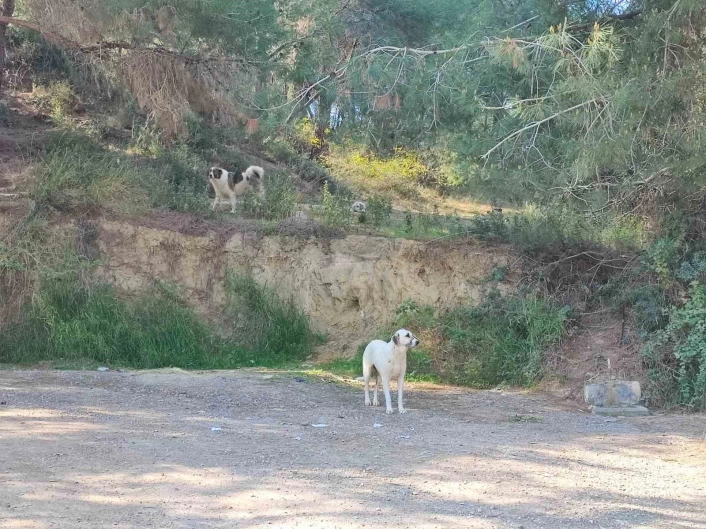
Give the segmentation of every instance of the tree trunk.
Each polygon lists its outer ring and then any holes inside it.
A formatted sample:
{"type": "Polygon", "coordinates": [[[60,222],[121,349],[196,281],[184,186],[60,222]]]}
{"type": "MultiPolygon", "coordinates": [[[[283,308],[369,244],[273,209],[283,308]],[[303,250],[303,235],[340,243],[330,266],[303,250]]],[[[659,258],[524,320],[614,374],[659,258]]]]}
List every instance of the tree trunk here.
{"type": "Polygon", "coordinates": [[[311,148],[309,158],[312,160],[316,160],[323,154],[327,152],[328,147],[326,141],[325,132],[329,125],[331,112],[331,105],[323,104],[320,97],[315,122],[315,136],[317,141],[311,148]]]}
{"type": "MultiPolygon", "coordinates": [[[[7,43],[6,41],[7,23],[0,23],[0,91],[2,91],[7,59],[7,43]]],[[[15,6],[15,0],[3,0],[2,9],[2,16],[7,17],[13,17],[15,6]]]]}

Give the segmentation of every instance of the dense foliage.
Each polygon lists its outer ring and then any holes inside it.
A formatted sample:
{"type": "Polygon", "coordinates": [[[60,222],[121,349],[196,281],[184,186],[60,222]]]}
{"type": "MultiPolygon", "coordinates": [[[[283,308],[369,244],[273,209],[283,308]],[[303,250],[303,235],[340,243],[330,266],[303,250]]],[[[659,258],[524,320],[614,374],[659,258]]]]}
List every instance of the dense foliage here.
{"type": "Polygon", "coordinates": [[[234,2],[219,0],[164,2],[22,0],[16,14],[84,48],[74,59],[90,66],[93,75],[119,78],[145,112],[154,116],[169,134],[183,134],[186,107],[224,121],[255,120],[269,133],[308,115],[316,126],[312,156],[325,151],[323,143],[350,138],[384,155],[405,147],[454,161],[461,185],[505,201],[551,202],[559,199],[575,202],[578,208],[596,214],[611,208],[644,212],[662,204],[665,195],[689,198],[690,208],[700,203],[703,169],[706,69],[703,27],[706,17],[701,0],[588,0],[559,4],[538,0],[483,2],[476,0],[403,1],[317,0],[234,2]]]}

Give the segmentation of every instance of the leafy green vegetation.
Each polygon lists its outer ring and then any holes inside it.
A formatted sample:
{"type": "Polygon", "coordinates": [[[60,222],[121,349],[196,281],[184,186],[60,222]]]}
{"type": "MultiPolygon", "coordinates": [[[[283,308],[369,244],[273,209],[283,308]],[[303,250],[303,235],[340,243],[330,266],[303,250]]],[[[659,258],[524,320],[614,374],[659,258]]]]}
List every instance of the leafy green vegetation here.
{"type": "Polygon", "coordinates": [[[686,302],[681,306],[673,306],[669,313],[669,324],[664,328],[654,333],[644,347],[643,353],[649,368],[651,400],[669,405],[681,405],[696,409],[706,409],[706,288],[695,280],[690,289],[686,302]]]}
{"type": "Polygon", "coordinates": [[[254,281],[250,276],[230,272],[226,280],[226,289],[228,297],[226,312],[233,324],[232,339],[249,350],[254,351],[271,361],[302,360],[312,353],[313,346],[324,341],[324,337],[312,331],[308,318],[297,306],[292,296],[279,293],[254,281]]]}
{"type": "MultiPolygon", "coordinates": [[[[413,328],[422,341],[420,347],[408,351],[408,371],[410,380],[425,381],[440,381],[480,388],[494,387],[502,384],[529,387],[538,381],[543,373],[545,352],[560,342],[570,314],[568,308],[560,308],[534,295],[503,296],[492,295],[478,307],[464,306],[437,315],[432,307],[420,307],[410,299],[397,309],[395,320],[384,329],[391,335],[398,327],[413,328]]],[[[360,376],[363,345],[354,358],[332,362],[321,367],[346,376],[360,376]]]]}
{"type": "Polygon", "coordinates": [[[529,387],[539,380],[543,372],[545,351],[556,345],[562,337],[569,314],[569,309],[554,306],[553,302],[544,300],[535,295],[520,295],[505,297],[490,295],[479,307],[461,307],[441,316],[440,331],[448,347],[448,361],[451,367],[448,377],[455,382],[476,387],[490,387],[502,384],[529,387]]]}
{"type": "Polygon", "coordinates": [[[252,279],[234,276],[228,281],[229,311],[241,317],[225,320],[235,322],[232,329],[223,329],[229,336],[219,336],[183,304],[176,291],[162,284],[136,296],[120,296],[107,284],[90,282],[72,276],[59,279],[44,280],[21,315],[0,333],[0,363],[31,364],[46,362],[58,365],[82,365],[96,363],[110,366],[139,368],[179,367],[189,369],[222,369],[249,366],[279,367],[300,361],[310,355],[317,336],[310,330],[308,320],[290,300],[283,300],[265,287],[257,285],[252,279]]]}

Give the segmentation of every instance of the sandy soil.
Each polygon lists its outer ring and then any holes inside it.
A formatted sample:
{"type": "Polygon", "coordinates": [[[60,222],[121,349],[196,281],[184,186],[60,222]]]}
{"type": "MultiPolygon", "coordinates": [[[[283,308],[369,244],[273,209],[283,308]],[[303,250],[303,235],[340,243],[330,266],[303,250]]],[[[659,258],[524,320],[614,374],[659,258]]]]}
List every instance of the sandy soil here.
{"type": "Polygon", "coordinates": [[[494,391],[478,392],[448,388],[412,388],[407,399],[408,414],[387,416],[379,409],[363,408],[362,389],[284,374],[149,372],[139,374],[108,372],[0,371],[0,528],[64,528],[377,527],[578,528],[649,527],[680,528],[706,527],[706,416],[669,415],[607,421],[536,395],[494,391]]]}

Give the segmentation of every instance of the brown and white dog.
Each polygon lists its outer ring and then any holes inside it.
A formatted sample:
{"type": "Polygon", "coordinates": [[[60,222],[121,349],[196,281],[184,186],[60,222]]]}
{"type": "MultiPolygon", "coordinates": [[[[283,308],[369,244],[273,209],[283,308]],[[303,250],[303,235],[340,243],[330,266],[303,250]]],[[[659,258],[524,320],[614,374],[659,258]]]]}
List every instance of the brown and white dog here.
{"type": "Polygon", "coordinates": [[[209,181],[215,192],[215,199],[211,209],[215,209],[219,204],[221,200],[229,200],[231,204],[231,212],[235,214],[236,202],[236,197],[243,195],[248,191],[252,191],[259,195],[263,195],[263,186],[264,168],[257,166],[250,166],[243,172],[230,172],[224,169],[217,167],[211,167],[208,174],[209,181]]]}

